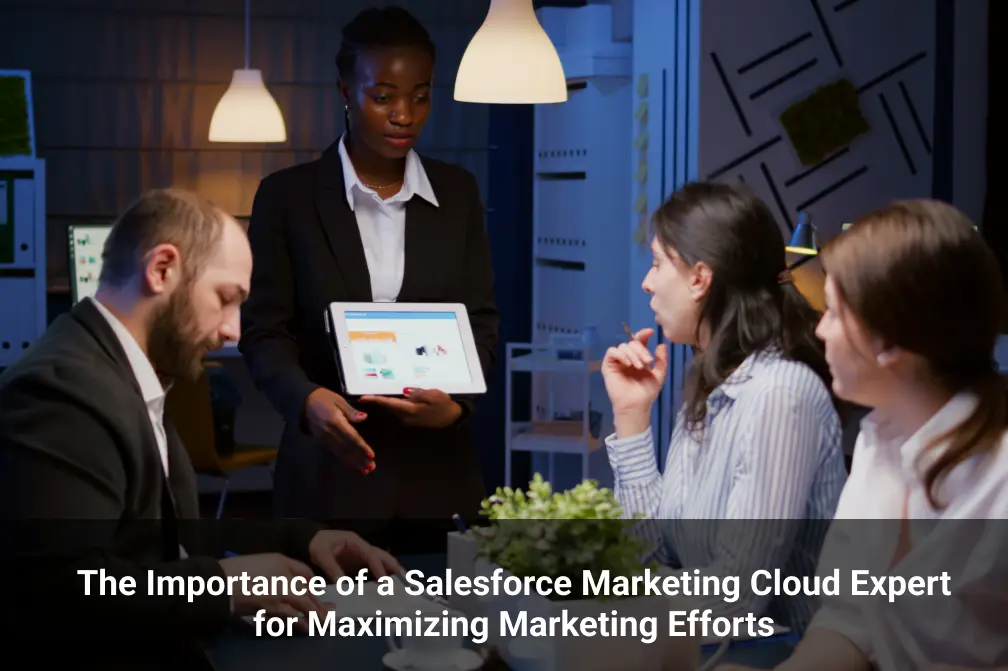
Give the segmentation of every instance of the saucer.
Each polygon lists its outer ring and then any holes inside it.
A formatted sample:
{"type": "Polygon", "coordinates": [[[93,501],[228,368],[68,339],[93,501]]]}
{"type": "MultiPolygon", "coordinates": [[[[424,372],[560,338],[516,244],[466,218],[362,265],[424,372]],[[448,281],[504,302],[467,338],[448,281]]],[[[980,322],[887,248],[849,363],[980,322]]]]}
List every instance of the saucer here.
{"type": "MultiPolygon", "coordinates": [[[[430,670],[434,671],[475,671],[483,666],[485,660],[478,653],[470,649],[462,648],[455,651],[454,664],[430,670]]],[[[383,656],[382,661],[385,666],[396,671],[421,671],[421,667],[415,666],[409,659],[409,652],[400,649],[389,652],[383,656]]]]}

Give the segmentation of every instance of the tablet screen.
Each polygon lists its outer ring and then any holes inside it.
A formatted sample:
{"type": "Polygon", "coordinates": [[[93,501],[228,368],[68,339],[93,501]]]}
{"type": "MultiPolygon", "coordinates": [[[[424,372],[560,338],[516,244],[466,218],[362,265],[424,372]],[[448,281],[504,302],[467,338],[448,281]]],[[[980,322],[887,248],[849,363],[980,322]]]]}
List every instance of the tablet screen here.
{"type": "Polygon", "coordinates": [[[452,312],[407,311],[403,312],[371,311],[345,311],[344,315],[350,351],[360,386],[366,390],[373,383],[375,387],[386,387],[393,381],[400,387],[440,388],[471,382],[470,368],[456,314],[452,312]]]}

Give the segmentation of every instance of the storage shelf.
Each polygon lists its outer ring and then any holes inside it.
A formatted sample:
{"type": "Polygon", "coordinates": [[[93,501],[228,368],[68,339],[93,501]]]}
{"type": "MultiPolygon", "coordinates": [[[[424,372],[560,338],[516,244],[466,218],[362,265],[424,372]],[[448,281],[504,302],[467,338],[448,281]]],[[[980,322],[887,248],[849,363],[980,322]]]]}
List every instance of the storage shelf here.
{"type": "Polygon", "coordinates": [[[560,57],[566,78],[572,80],[607,77],[620,78],[630,78],[632,74],[632,57],[627,49],[623,49],[624,53],[610,54],[575,54],[560,57]]]}
{"type": "Polygon", "coordinates": [[[608,461],[597,454],[605,442],[591,434],[606,435],[612,426],[611,407],[600,373],[604,348],[626,339],[620,325],[631,322],[627,299],[640,278],[629,284],[629,265],[635,254],[632,228],[623,224],[632,208],[634,137],[630,121],[637,107],[632,69],[632,43],[613,41],[613,8],[607,3],[581,7],[539,9],[540,23],[553,41],[563,63],[568,85],[568,100],[562,104],[540,105],[534,109],[533,248],[532,332],[529,343],[507,343],[506,376],[505,480],[511,485],[511,452],[533,452],[532,467],[560,488],[593,477],[603,484],[612,478],[608,461]],[[528,407],[517,408],[511,391],[528,380],[531,384],[528,407]]]}
{"type": "Polygon", "coordinates": [[[5,251],[0,269],[4,271],[3,282],[0,288],[0,313],[16,316],[10,319],[0,320],[0,341],[5,345],[0,351],[0,368],[12,365],[32,343],[44,333],[48,324],[46,228],[45,161],[34,157],[0,157],[0,207],[5,208],[3,222],[0,226],[0,243],[5,251]]]}
{"type": "Polygon", "coordinates": [[[581,455],[597,451],[603,444],[602,440],[593,436],[584,434],[583,422],[579,420],[554,420],[552,421],[517,422],[512,425],[511,451],[538,452],[581,455]]]}
{"type": "Polygon", "coordinates": [[[565,359],[531,354],[512,357],[510,361],[510,372],[540,372],[573,373],[594,372],[601,372],[601,361],[587,361],[576,359],[565,359]]]}

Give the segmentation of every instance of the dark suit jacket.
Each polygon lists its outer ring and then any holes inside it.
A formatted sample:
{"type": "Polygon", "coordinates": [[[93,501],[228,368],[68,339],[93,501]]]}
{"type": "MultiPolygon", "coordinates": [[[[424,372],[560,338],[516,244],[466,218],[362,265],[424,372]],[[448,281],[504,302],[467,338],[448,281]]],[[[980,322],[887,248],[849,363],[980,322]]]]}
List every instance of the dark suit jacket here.
{"type": "MultiPolygon", "coordinates": [[[[4,598],[4,625],[14,641],[32,641],[47,635],[62,642],[73,641],[72,651],[78,659],[128,658],[131,654],[165,656],[168,649],[144,647],[142,641],[159,640],[197,649],[200,639],[222,630],[232,619],[228,595],[202,595],[189,602],[185,597],[147,596],[148,570],[156,576],[225,577],[217,560],[227,550],[242,553],[278,551],[306,561],[308,543],[319,525],[294,522],[227,523],[199,522],[196,480],[189,457],[167,418],[170,482],[166,479],[147,408],[125,353],[107,321],[90,301],[82,301],[68,314],[61,315],[23,357],[0,375],[0,513],[4,520],[2,562],[9,573],[3,584],[17,595],[4,598]],[[79,569],[99,569],[119,578],[131,576],[137,581],[135,595],[118,597],[84,596],[84,578],[76,574],[79,569]],[[190,557],[180,560],[180,543],[190,557]]],[[[32,658],[46,651],[34,646],[32,658]]]]}
{"type": "MultiPolygon", "coordinates": [[[[343,170],[336,142],[319,159],[271,174],[262,181],[255,197],[249,230],[254,259],[250,297],[242,310],[241,350],[256,382],[287,422],[275,471],[275,501],[278,514],[319,519],[344,526],[362,518],[379,521],[395,518],[448,520],[453,513],[474,517],[484,494],[482,476],[465,419],[443,430],[409,428],[379,408],[360,406],[370,417],[356,427],[376,453],[376,470],[366,476],[343,465],[308,435],[302,421],[307,396],[320,386],[341,392],[338,366],[326,332],[323,315],[331,301],[372,301],[370,277],[357,222],[346,198],[343,170]]],[[[483,208],[474,176],[460,167],[422,156],[422,163],[439,204],[438,208],[416,195],[407,203],[404,276],[398,302],[460,302],[466,305],[485,377],[491,377],[499,322],[483,208]]],[[[473,399],[461,399],[466,419],[473,411],[473,399]]]]}

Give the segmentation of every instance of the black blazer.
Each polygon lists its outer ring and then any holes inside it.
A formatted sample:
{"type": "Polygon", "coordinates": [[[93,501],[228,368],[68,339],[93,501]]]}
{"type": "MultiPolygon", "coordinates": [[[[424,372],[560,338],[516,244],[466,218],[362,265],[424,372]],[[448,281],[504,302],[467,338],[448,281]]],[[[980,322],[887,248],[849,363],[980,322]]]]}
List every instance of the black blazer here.
{"type": "MultiPolygon", "coordinates": [[[[458,399],[464,406],[463,420],[444,430],[411,429],[377,407],[359,407],[370,415],[357,429],[376,452],[376,470],[366,476],[345,466],[308,436],[302,421],[307,396],[320,385],[340,393],[339,371],[322,316],[331,301],[372,301],[370,277],[356,218],[347,201],[338,143],[332,144],[319,159],[276,172],[263,179],[255,196],[249,229],[254,262],[250,296],[242,311],[242,337],[239,345],[254,379],[287,423],[275,472],[275,503],[278,514],[320,519],[343,527],[363,518],[372,521],[396,518],[448,520],[455,511],[467,518],[476,515],[485,490],[466,421],[473,411],[474,399],[458,399]]],[[[406,205],[405,268],[398,302],[460,302],[466,304],[485,377],[491,377],[499,322],[483,208],[474,176],[460,167],[422,156],[421,160],[438,202],[437,207],[416,195],[406,205]]]]}
{"type": "Polygon", "coordinates": [[[5,522],[2,561],[13,578],[4,583],[17,594],[4,600],[4,625],[12,640],[29,644],[33,657],[47,652],[36,643],[41,635],[72,644],[77,659],[145,663],[167,656],[166,648],[151,649],[142,642],[158,640],[198,651],[201,640],[223,630],[232,620],[229,596],[203,595],[189,603],[184,597],[147,596],[148,569],[158,575],[224,577],[217,559],[227,550],[242,553],[278,551],[306,561],[308,542],[320,526],[293,522],[240,523],[199,522],[196,477],[187,454],[167,416],[170,482],[165,476],[158,446],[138,384],[125,353],[107,321],[88,299],[57,319],[35,344],[0,376],[0,512],[5,522]],[[84,597],[84,579],[76,573],[80,568],[101,569],[116,577],[134,576],[137,589],[131,597],[84,597]],[[180,560],[180,543],[189,556],[180,560]]]}

